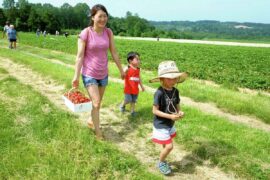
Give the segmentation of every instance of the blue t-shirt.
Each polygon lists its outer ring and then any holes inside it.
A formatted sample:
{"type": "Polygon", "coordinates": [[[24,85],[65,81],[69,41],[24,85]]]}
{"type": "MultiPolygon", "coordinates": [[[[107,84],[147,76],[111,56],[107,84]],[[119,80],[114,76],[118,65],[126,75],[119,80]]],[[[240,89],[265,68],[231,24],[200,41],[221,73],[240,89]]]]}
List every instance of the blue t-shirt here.
{"type": "MultiPolygon", "coordinates": [[[[175,110],[177,106],[180,102],[179,92],[174,86],[172,90],[165,90],[164,88],[160,87],[159,87],[155,93],[154,96],[154,101],[153,105],[158,106],[159,106],[159,110],[165,113],[171,114],[174,113],[175,110]]],[[[175,121],[165,118],[154,115],[154,126],[156,129],[171,128],[173,127],[175,121]]]]}
{"type": "Polygon", "coordinates": [[[14,39],[15,41],[16,37],[16,30],[14,29],[9,28],[7,32],[8,34],[8,38],[13,40],[14,39]]]}

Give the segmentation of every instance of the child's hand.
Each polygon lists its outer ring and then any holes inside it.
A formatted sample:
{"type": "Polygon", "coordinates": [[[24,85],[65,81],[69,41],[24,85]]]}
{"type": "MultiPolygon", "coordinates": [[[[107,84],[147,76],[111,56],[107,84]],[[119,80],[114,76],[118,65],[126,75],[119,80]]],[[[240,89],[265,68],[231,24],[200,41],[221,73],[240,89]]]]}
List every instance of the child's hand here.
{"type": "Polygon", "coordinates": [[[171,115],[171,120],[176,121],[180,119],[181,118],[179,114],[171,114],[170,117],[171,115]]]}
{"type": "Polygon", "coordinates": [[[182,118],[183,118],[184,114],[184,112],[180,111],[179,113],[175,114],[171,114],[171,119],[174,121],[176,121],[182,118]]]}
{"type": "Polygon", "coordinates": [[[184,116],[184,112],[180,111],[178,113],[181,118],[185,117],[184,116]]]}

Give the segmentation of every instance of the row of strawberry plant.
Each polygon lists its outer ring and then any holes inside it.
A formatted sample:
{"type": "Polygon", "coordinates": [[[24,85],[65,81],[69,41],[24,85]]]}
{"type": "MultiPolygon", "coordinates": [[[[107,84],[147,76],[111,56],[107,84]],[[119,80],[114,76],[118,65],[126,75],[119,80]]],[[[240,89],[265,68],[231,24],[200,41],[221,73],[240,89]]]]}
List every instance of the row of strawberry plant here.
{"type": "MultiPolygon", "coordinates": [[[[126,54],[130,51],[137,51],[141,54],[142,64],[143,68],[156,71],[157,67],[160,62],[168,59],[175,60],[179,66],[181,70],[189,72],[190,76],[195,78],[214,81],[219,84],[223,84],[235,87],[244,87],[254,89],[260,89],[270,91],[270,48],[239,47],[231,46],[200,45],[190,44],[185,44],[166,42],[152,42],[146,41],[124,40],[116,39],[116,45],[123,63],[126,63],[126,54]]],[[[23,43],[44,48],[58,50],[69,53],[76,54],[77,48],[76,44],[77,42],[77,37],[72,37],[66,38],[53,36],[44,38],[44,37],[37,38],[32,34],[26,34],[22,33],[21,38],[23,43]]]]}

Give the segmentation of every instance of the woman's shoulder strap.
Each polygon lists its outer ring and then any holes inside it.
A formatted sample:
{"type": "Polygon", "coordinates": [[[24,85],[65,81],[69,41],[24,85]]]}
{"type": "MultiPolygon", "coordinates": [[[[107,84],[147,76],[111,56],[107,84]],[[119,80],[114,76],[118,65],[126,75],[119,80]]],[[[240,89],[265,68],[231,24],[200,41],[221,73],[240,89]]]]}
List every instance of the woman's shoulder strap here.
{"type": "Polygon", "coordinates": [[[105,30],[109,38],[111,38],[112,34],[112,30],[111,29],[106,27],[105,30]]]}

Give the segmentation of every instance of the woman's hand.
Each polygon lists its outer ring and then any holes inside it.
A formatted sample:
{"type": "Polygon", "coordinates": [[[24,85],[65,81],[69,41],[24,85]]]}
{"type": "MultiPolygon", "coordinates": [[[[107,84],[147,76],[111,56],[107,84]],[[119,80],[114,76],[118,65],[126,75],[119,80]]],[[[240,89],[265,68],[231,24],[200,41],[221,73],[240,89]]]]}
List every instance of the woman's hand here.
{"type": "Polygon", "coordinates": [[[77,88],[79,87],[79,80],[75,78],[72,80],[72,87],[77,88]]]}
{"type": "Polygon", "coordinates": [[[145,90],[144,86],[141,87],[142,92],[146,91],[145,90]]]}
{"type": "Polygon", "coordinates": [[[119,72],[121,73],[121,79],[125,79],[125,75],[126,75],[123,71],[119,72]]]}

